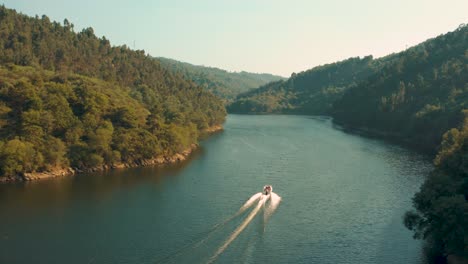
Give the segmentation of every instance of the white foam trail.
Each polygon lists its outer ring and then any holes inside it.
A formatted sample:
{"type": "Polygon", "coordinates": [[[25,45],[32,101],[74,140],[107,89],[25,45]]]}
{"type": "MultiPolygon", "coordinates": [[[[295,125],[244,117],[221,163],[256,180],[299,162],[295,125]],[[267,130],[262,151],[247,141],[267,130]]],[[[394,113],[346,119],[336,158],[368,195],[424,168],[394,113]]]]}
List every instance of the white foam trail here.
{"type": "Polygon", "coordinates": [[[221,223],[219,223],[213,226],[211,230],[208,232],[210,233],[215,230],[225,225],[236,217],[243,213],[243,212],[251,207],[262,195],[262,193],[258,192],[260,193],[255,194],[245,202],[243,206],[233,215],[225,220],[221,223]]]}
{"type": "Polygon", "coordinates": [[[202,239],[194,244],[192,248],[196,248],[205,242],[211,235],[213,233],[218,229],[224,226],[238,216],[248,209],[263,195],[260,191],[259,193],[255,194],[245,202],[243,206],[235,214],[228,218],[224,221],[213,226],[208,232],[205,238],[202,239]]]}
{"type": "Polygon", "coordinates": [[[269,194],[268,196],[264,196],[260,193],[262,196],[256,207],[253,209],[247,217],[241,224],[231,235],[217,251],[211,258],[208,263],[213,263],[216,259],[237,237],[248,225],[253,219],[262,207],[267,199],[269,198],[269,194]]]}
{"type": "Polygon", "coordinates": [[[181,254],[187,249],[188,249],[190,246],[192,250],[197,248],[210,238],[210,237],[214,232],[223,227],[235,218],[251,207],[254,203],[258,201],[262,195],[261,191],[260,193],[255,194],[245,202],[243,206],[233,215],[228,218],[222,222],[215,225],[209,230],[208,231],[205,236],[201,239],[192,243],[190,243],[181,248],[174,253],[160,260],[156,261],[156,263],[167,263],[168,259],[177,257],[177,256],[181,254]]]}
{"type": "Polygon", "coordinates": [[[271,192],[270,197],[270,202],[266,207],[264,211],[264,224],[265,226],[269,219],[276,210],[279,205],[279,204],[281,201],[281,197],[275,193],[273,192],[271,192]]]}
{"type": "Polygon", "coordinates": [[[253,195],[250,199],[246,201],[242,207],[241,207],[237,213],[238,214],[242,213],[243,212],[247,209],[251,207],[262,195],[262,193],[260,192],[258,193],[253,195]]]}
{"type": "Polygon", "coordinates": [[[272,192],[271,195],[271,202],[269,208],[273,213],[279,205],[279,202],[280,204],[282,198],[278,195],[276,193],[272,192]]]}
{"type": "Polygon", "coordinates": [[[231,236],[212,258],[209,263],[213,262],[229,245],[245,228],[252,220],[258,212],[263,206],[264,210],[271,210],[271,215],[278,205],[281,198],[273,192],[268,195],[264,195],[263,193],[259,192],[250,197],[241,207],[236,213],[222,222],[215,225],[207,232],[203,239],[198,240],[188,244],[178,250],[172,254],[161,259],[156,261],[156,263],[169,263],[168,260],[176,257],[182,254],[186,250],[190,247],[192,249],[196,249],[208,239],[215,231],[224,226],[251,207],[258,201],[257,207],[253,210],[240,226],[235,230],[231,236]],[[272,200],[267,207],[264,206],[268,200],[272,200]]]}

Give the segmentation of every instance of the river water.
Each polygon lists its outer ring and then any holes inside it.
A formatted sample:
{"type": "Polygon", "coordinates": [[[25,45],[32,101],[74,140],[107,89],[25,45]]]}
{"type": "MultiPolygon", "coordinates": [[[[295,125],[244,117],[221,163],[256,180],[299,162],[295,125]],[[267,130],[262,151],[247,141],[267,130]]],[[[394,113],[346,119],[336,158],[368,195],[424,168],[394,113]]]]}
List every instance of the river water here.
{"type": "Polygon", "coordinates": [[[411,199],[432,167],[429,159],[407,149],[378,140],[345,133],[335,127],[327,118],[301,116],[253,116],[229,115],[223,132],[212,136],[201,143],[202,147],[186,162],[164,168],[138,168],[95,174],[0,186],[0,263],[276,263],[424,263],[422,246],[402,224],[402,214],[411,207],[411,199]],[[246,211],[235,215],[241,206],[253,195],[261,191],[265,184],[271,184],[281,201],[276,210],[266,219],[267,204],[261,207],[259,199],[246,211]],[[243,223],[245,227],[233,240],[228,241],[243,223]]]}

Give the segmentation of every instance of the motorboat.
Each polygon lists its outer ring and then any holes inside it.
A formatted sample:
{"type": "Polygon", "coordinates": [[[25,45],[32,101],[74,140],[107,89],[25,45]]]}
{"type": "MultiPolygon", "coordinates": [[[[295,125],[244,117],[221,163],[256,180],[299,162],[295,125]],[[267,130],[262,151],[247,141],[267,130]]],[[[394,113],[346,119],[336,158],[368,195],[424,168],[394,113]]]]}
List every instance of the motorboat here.
{"type": "Polygon", "coordinates": [[[263,194],[266,195],[270,194],[271,193],[273,189],[271,185],[265,185],[263,189],[263,194]]]}

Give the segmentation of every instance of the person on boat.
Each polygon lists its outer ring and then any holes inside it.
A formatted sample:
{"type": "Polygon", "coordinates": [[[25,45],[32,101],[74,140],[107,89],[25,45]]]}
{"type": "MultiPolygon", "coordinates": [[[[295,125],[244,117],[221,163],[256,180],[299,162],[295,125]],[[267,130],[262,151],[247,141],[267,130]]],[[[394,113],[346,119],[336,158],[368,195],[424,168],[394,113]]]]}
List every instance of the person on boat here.
{"type": "Polygon", "coordinates": [[[272,189],[271,185],[265,185],[263,190],[265,195],[268,195],[272,190],[272,189]]]}

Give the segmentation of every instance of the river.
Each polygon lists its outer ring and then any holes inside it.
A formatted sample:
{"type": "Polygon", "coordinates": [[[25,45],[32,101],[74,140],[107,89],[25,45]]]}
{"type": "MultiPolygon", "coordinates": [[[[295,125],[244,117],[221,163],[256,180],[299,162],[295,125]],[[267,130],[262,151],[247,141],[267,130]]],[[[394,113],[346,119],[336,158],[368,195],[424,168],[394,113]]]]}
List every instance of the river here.
{"type": "Polygon", "coordinates": [[[411,199],[432,167],[429,159],[410,150],[381,141],[346,133],[335,127],[328,118],[301,116],[253,116],[229,115],[223,132],[207,138],[187,162],[163,168],[137,168],[24,183],[0,185],[0,263],[209,263],[395,263],[424,263],[421,242],[412,239],[412,234],[402,225],[402,214],[411,207],[411,199]],[[235,230],[256,210],[257,202],[249,210],[234,216],[245,201],[260,191],[265,184],[271,184],[282,200],[267,222],[262,206],[232,242],[227,241],[235,230]]]}

